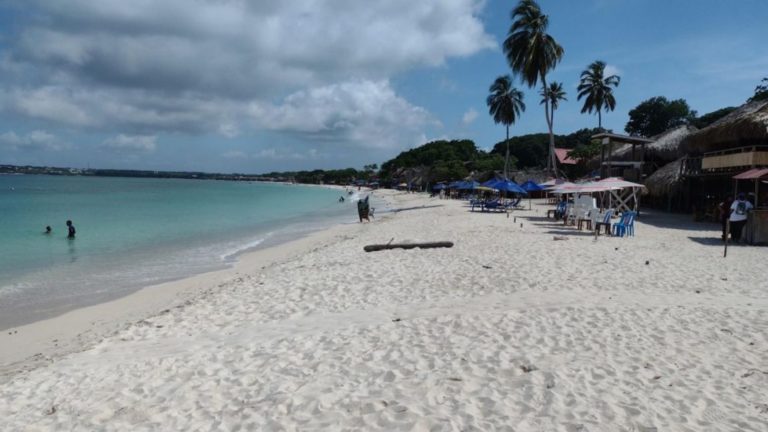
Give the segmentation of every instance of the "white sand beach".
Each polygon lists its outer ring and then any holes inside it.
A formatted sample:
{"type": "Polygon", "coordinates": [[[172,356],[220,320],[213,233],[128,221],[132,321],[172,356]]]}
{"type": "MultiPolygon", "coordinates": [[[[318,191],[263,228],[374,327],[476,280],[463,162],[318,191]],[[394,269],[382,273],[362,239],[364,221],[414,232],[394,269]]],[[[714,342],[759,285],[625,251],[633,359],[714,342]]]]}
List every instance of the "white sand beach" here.
{"type": "Polygon", "coordinates": [[[535,202],[532,210],[517,210],[508,215],[469,212],[464,202],[382,191],[399,212],[378,215],[372,223],[342,226],[243,258],[236,268],[142,291],[125,299],[4,332],[0,337],[0,429],[9,431],[80,430],[236,430],[591,431],[768,431],[768,248],[733,246],[724,260],[717,225],[693,224],[688,216],[653,213],[641,215],[632,238],[595,237],[544,218],[548,206],[535,202]],[[454,248],[363,252],[364,244],[452,240],[454,248]]]}

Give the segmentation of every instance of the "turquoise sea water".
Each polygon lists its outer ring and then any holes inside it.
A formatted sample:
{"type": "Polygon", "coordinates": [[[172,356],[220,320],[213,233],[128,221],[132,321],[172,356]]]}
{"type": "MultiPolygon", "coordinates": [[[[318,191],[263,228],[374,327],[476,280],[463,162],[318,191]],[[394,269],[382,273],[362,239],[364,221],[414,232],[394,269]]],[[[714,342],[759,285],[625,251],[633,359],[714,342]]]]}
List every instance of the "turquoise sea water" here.
{"type": "Polygon", "coordinates": [[[270,243],[282,241],[340,222],[355,222],[356,210],[349,200],[343,204],[336,201],[342,192],[327,188],[261,183],[162,179],[32,176],[0,176],[0,329],[36,320],[75,308],[116,298],[144,286],[224,267],[240,252],[270,243]],[[76,239],[68,240],[65,222],[72,219],[77,231],[76,239]],[[51,235],[42,234],[47,224],[54,228],[51,235]]]}

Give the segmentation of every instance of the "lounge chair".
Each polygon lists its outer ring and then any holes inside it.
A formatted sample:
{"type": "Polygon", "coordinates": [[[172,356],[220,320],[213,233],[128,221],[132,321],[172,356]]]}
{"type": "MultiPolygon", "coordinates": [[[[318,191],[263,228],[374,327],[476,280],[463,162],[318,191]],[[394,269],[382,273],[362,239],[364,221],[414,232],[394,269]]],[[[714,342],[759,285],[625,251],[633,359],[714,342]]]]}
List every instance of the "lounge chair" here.
{"type": "Polygon", "coordinates": [[[502,211],[506,211],[507,210],[507,206],[502,203],[498,200],[495,200],[485,203],[484,208],[485,209],[489,211],[494,210],[502,211]]]}

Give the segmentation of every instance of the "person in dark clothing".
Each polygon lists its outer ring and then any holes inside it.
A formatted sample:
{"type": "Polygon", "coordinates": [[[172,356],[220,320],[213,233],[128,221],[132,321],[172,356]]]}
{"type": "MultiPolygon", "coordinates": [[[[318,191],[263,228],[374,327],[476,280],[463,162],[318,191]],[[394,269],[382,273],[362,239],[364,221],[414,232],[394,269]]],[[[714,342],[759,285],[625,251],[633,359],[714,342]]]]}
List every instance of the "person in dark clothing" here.
{"type": "Polygon", "coordinates": [[[728,196],[724,201],[719,204],[719,213],[722,232],[721,238],[724,242],[726,238],[727,225],[731,210],[731,206],[733,202],[733,196],[728,196]]]}
{"type": "Polygon", "coordinates": [[[73,239],[75,238],[76,231],[74,225],[73,225],[71,220],[67,220],[66,223],[66,224],[68,228],[68,238],[73,239]]]}
{"type": "Polygon", "coordinates": [[[369,196],[366,196],[366,198],[362,199],[357,202],[358,213],[361,224],[364,219],[370,222],[369,215],[369,211],[370,209],[368,199],[369,201],[369,196]]]}
{"type": "Polygon", "coordinates": [[[45,234],[51,234],[52,232],[52,228],[50,226],[46,226],[44,233],[45,234]]]}

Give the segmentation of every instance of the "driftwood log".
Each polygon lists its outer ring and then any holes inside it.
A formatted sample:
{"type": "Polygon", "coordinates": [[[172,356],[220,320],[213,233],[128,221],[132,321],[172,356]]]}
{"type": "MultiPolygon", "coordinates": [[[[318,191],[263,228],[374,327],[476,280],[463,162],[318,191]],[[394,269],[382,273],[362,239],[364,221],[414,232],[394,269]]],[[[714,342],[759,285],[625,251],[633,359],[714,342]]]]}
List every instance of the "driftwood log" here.
{"type": "Polygon", "coordinates": [[[429,242],[427,243],[404,243],[394,244],[390,243],[386,244],[380,244],[368,245],[364,246],[364,251],[369,252],[393,249],[433,248],[449,248],[453,247],[453,242],[429,242]]]}

